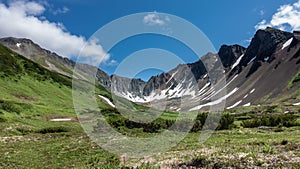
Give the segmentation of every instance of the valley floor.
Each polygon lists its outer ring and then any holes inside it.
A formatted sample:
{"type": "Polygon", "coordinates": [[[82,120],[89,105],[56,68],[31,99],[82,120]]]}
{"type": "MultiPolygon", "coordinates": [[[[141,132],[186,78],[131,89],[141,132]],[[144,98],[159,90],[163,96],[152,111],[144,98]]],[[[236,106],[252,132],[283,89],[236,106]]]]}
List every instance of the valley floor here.
{"type": "MultiPolygon", "coordinates": [[[[199,133],[191,133],[175,147],[167,152],[156,155],[152,157],[146,157],[143,159],[130,159],[126,160],[126,167],[133,167],[144,166],[141,168],[215,168],[300,168],[300,127],[292,127],[277,132],[268,130],[236,128],[237,129],[217,131],[203,144],[199,144],[199,133]]],[[[81,131],[80,133],[64,132],[43,134],[35,133],[31,133],[24,135],[9,135],[0,137],[0,168],[121,168],[124,162],[118,157],[107,152],[94,143],[81,131]]]]}

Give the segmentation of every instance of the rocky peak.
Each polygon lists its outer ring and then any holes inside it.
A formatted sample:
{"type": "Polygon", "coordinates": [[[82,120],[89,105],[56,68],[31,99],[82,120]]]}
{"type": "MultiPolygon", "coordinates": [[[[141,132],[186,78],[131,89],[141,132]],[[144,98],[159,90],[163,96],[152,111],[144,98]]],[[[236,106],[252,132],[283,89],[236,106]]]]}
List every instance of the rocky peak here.
{"type": "Polygon", "coordinates": [[[251,41],[250,45],[247,49],[245,54],[240,63],[240,66],[247,66],[247,65],[255,56],[257,60],[263,60],[266,56],[271,57],[271,56],[274,52],[279,44],[281,44],[285,42],[292,37],[293,37],[293,33],[286,32],[276,29],[268,27],[264,30],[258,30],[251,41]]]}
{"type": "Polygon", "coordinates": [[[218,53],[219,56],[224,67],[226,68],[232,66],[235,61],[242,55],[246,52],[246,48],[242,46],[236,44],[234,45],[222,45],[218,53]]]}

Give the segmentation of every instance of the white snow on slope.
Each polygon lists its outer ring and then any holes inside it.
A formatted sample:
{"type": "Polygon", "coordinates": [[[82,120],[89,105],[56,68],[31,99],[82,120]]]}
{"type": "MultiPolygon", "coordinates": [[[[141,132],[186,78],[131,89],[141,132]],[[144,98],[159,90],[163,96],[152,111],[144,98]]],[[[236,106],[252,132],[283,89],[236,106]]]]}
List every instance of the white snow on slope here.
{"type": "MultiPolygon", "coordinates": [[[[167,84],[173,79],[176,74],[177,74],[178,70],[175,70],[177,71],[173,73],[170,78],[166,83],[167,84]]],[[[175,78],[175,80],[176,80],[176,79],[175,78]]]]}
{"type": "Polygon", "coordinates": [[[268,61],[270,57],[265,57],[264,60],[266,63],[268,61]]]}
{"type": "Polygon", "coordinates": [[[300,102],[296,103],[292,104],[295,106],[296,106],[300,105],[300,102]]]}
{"type": "Polygon", "coordinates": [[[220,103],[224,100],[231,96],[233,94],[239,89],[237,88],[236,88],[231,91],[231,92],[224,96],[214,101],[201,105],[195,107],[189,110],[190,111],[198,110],[206,106],[210,106],[215,105],[220,103]]]}
{"type": "Polygon", "coordinates": [[[293,40],[293,37],[291,38],[284,43],[281,50],[282,50],[290,45],[293,40]]]}
{"type": "Polygon", "coordinates": [[[111,107],[115,108],[116,106],[107,98],[101,95],[98,95],[99,97],[108,103],[111,107]]]}
{"type": "Polygon", "coordinates": [[[230,106],[225,109],[230,109],[235,107],[239,105],[242,101],[243,100],[241,100],[237,102],[231,106],[230,106]]]}
{"type": "Polygon", "coordinates": [[[256,56],[252,58],[247,64],[248,65],[253,62],[256,58],[256,56]]]}
{"type": "Polygon", "coordinates": [[[16,45],[19,49],[21,45],[21,43],[18,43],[16,45]]]}
{"type": "Polygon", "coordinates": [[[251,105],[250,101],[249,103],[242,105],[245,107],[251,106],[251,105]]]}
{"type": "Polygon", "coordinates": [[[70,118],[56,118],[54,119],[50,119],[50,121],[57,122],[63,122],[68,121],[72,121],[72,119],[70,118]]]}
{"type": "Polygon", "coordinates": [[[244,55],[244,54],[240,56],[232,66],[231,69],[232,69],[237,66],[240,62],[242,58],[244,55]]]}
{"type": "Polygon", "coordinates": [[[199,90],[199,93],[202,94],[206,88],[210,86],[211,83],[209,82],[205,84],[204,87],[199,90]]]}
{"type": "Polygon", "coordinates": [[[222,91],[230,85],[238,76],[238,74],[236,75],[227,83],[226,84],[226,85],[222,87],[222,88],[217,91],[212,93],[213,95],[210,96],[206,99],[209,99],[214,96],[221,92],[222,91]]]}
{"type": "Polygon", "coordinates": [[[255,88],[251,90],[250,93],[251,95],[255,90],[255,88]]]}

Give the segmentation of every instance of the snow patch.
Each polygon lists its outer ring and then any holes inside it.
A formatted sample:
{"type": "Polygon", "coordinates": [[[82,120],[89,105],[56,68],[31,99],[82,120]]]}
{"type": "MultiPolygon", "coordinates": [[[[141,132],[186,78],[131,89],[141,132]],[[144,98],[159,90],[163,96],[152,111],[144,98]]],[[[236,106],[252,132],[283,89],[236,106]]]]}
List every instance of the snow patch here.
{"type": "Polygon", "coordinates": [[[230,109],[235,107],[239,105],[242,101],[243,100],[241,100],[237,102],[231,106],[230,106],[225,109],[230,109]]]}
{"type": "Polygon", "coordinates": [[[224,96],[214,101],[201,105],[195,107],[189,110],[190,111],[198,110],[204,107],[209,106],[215,105],[221,103],[221,102],[229,97],[236,92],[239,88],[236,88],[231,91],[231,92],[224,96]]]}
{"type": "Polygon", "coordinates": [[[251,95],[255,90],[255,88],[251,90],[250,93],[251,95]]]}
{"type": "Polygon", "coordinates": [[[222,91],[230,85],[228,84],[231,84],[235,78],[236,79],[238,76],[238,74],[236,75],[227,83],[226,84],[226,85],[216,92],[214,92],[214,94],[209,97],[208,98],[208,99],[216,95],[220,92],[222,91]]]}
{"type": "Polygon", "coordinates": [[[253,62],[256,58],[256,56],[252,58],[247,64],[248,65],[253,62]]]}
{"type": "Polygon", "coordinates": [[[240,56],[232,66],[231,69],[232,69],[237,66],[240,62],[242,58],[244,55],[244,54],[240,56]]]}
{"type": "Polygon", "coordinates": [[[116,106],[107,98],[101,95],[98,95],[99,97],[108,103],[111,107],[115,108],[116,106]]]}
{"type": "Polygon", "coordinates": [[[266,63],[268,61],[270,57],[265,57],[264,60],[266,63]]]}
{"type": "Polygon", "coordinates": [[[167,82],[166,84],[167,84],[173,79],[176,74],[177,74],[178,70],[175,70],[177,71],[173,73],[170,78],[167,82]]]}
{"type": "Polygon", "coordinates": [[[247,94],[243,97],[244,99],[248,97],[248,94],[247,94]]]}
{"type": "Polygon", "coordinates": [[[18,43],[16,45],[19,49],[21,45],[21,43],[18,43]]]}
{"type": "Polygon", "coordinates": [[[245,107],[251,106],[251,105],[250,101],[249,103],[242,105],[245,107]]]}
{"type": "Polygon", "coordinates": [[[57,122],[71,121],[73,120],[70,118],[56,118],[54,119],[50,119],[50,121],[57,122]]]}
{"type": "Polygon", "coordinates": [[[290,45],[293,40],[293,37],[291,38],[284,43],[281,50],[282,50],[290,45]]]}
{"type": "Polygon", "coordinates": [[[296,103],[292,104],[295,106],[296,106],[300,105],[300,102],[296,103]]]}
{"type": "Polygon", "coordinates": [[[205,84],[204,87],[199,90],[199,92],[201,95],[203,91],[209,86],[210,86],[211,83],[209,82],[205,84]]]}

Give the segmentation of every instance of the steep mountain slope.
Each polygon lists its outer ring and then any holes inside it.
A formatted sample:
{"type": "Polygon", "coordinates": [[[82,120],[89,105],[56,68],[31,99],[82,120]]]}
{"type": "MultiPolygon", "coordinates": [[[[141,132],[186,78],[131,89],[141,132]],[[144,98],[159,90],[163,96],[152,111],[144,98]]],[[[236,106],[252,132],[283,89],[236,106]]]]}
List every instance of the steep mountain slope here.
{"type": "MultiPolygon", "coordinates": [[[[5,135],[11,133],[21,134],[23,128],[25,133],[31,131],[36,131],[44,128],[54,126],[48,119],[52,117],[66,117],[75,118],[76,116],[73,109],[72,97],[72,82],[70,78],[60,74],[48,70],[41,66],[1,45],[0,46],[0,119],[1,119],[9,123],[0,123],[0,133],[5,135]]],[[[73,127],[77,130],[78,125],[73,127]]],[[[70,125],[66,125],[67,128],[70,125]]]]}
{"type": "Polygon", "coordinates": [[[267,30],[259,30],[254,37],[244,56],[242,58],[236,69],[229,72],[230,76],[237,76],[232,86],[236,86],[241,90],[233,97],[229,99],[229,102],[236,105],[263,104],[272,103],[279,99],[283,102],[282,98],[284,98],[292,103],[298,101],[297,94],[293,92],[297,92],[298,86],[294,83],[288,87],[292,80],[297,74],[300,71],[299,60],[300,55],[299,32],[289,33],[270,28],[265,29],[267,30]]]}
{"type": "Polygon", "coordinates": [[[80,63],[75,63],[75,62],[67,58],[64,58],[50,51],[46,50],[42,48],[37,44],[33,42],[29,39],[21,38],[8,37],[0,39],[0,44],[5,46],[25,57],[41,65],[47,69],[64,75],[69,77],[73,77],[84,80],[89,80],[85,79],[95,71],[97,72],[98,81],[109,86],[110,82],[106,82],[110,79],[106,73],[101,70],[89,65],[80,63]],[[77,70],[74,74],[73,70],[75,65],[76,64],[77,70]]]}
{"type": "Polygon", "coordinates": [[[71,82],[70,78],[60,74],[53,72],[50,71],[44,68],[38,64],[31,61],[5,47],[1,45],[0,46],[0,57],[1,55],[0,64],[0,68],[1,78],[8,78],[7,80],[14,78],[17,81],[21,79],[23,77],[29,76],[35,79],[40,81],[44,81],[46,80],[55,82],[60,84],[63,85],[71,87],[71,82]]]}
{"type": "MultiPolygon", "coordinates": [[[[216,54],[209,53],[201,57],[197,62],[188,64],[182,64],[170,71],[151,77],[149,81],[145,82],[140,79],[131,79],[115,75],[109,76],[101,70],[94,67],[83,64],[78,64],[80,72],[74,76],[81,79],[85,79],[86,75],[90,75],[97,69],[96,79],[103,85],[117,95],[125,98],[131,101],[154,107],[158,107],[162,104],[164,109],[175,111],[188,111],[202,109],[207,109],[212,106],[226,100],[226,107],[231,108],[237,106],[244,106],[284,102],[290,104],[298,102],[300,99],[298,96],[299,62],[299,32],[290,33],[271,28],[263,30],[258,30],[251,41],[250,45],[246,48],[238,45],[222,45],[218,53],[216,54]],[[216,78],[217,74],[223,76],[221,79],[216,78]],[[226,80],[222,87],[220,82],[226,80]],[[217,61],[217,55],[220,58],[220,62],[217,61]],[[214,70],[214,73],[206,70],[214,70]]],[[[17,52],[22,53],[32,60],[44,66],[45,68],[56,71],[71,77],[75,63],[68,59],[60,57],[55,54],[41,48],[30,40],[11,38],[0,39],[0,42],[17,52]]]]}
{"type": "MultiPolygon", "coordinates": [[[[68,131],[76,133],[82,132],[81,126],[77,123],[66,122],[62,124],[57,124],[51,120],[58,118],[66,118],[77,122],[77,117],[74,109],[74,105],[72,97],[72,93],[77,93],[81,96],[87,95],[83,88],[78,87],[75,91],[72,87],[72,80],[70,77],[54,72],[50,71],[42,66],[20,55],[1,45],[0,46],[0,136],[15,135],[19,135],[38,132],[56,131],[56,129],[63,132],[68,131]]],[[[103,87],[97,85],[95,91],[98,96],[100,94],[106,97],[110,97],[110,93],[106,91],[103,87]]],[[[97,101],[98,105],[102,109],[112,108],[107,101],[99,97],[97,101]]],[[[88,84],[84,81],[78,81],[78,83],[82,82],[82,86],[86,86],[88,84]]]]}
{"type": "Polygon", "coordinates": [[[224,45],[219,49],[218,56],[220,57],[223,67],[214,62],[216,55],[210,53],[204,56],[198,61],[194,63],[181,65],[170,71],[151,78],[148,82],[144,83],[140,86],[135,83],[125,83],[129,86],[125,92],[121,90],[114,92],[132,101],[146,103],[151,106],[165,102],[167,109],[176,110],[191,110],[206,109],[221,102],[226,99],[226,107],[231,108],[237,106],[246,106],[279,102],[283,102],[285,97],[286,104],[291,104],[299,101],[297,84],[292,87],[288,87],[292,79],[298,79],[297,74],[300,70],[299,62],[298,58],[300,54],[299,47],[299,32],[290,33],[271,28],[264,30],[258,30],[252,40],[248,48],[237,45],[228,46],[224,45]],[[207,70],[203,63],[209,61],[211,69],[223,71],[227,82],[225,86],[217,89],[211,84],[213,76],[209,77],[207,70]],[[130,91],[138,86],[140,93],[130,91]],[[224,94],[218,98],[212,98],[223,92],[224,94]],[[183,97],[185,99],[184,106],[180,105],[183,97]]]}
{"type": "Polygon", "coordinates": [[[65,59],[61,57],[56,54],[46,50],[44,50],[39,46],[28,39],[21,39],[9,37],[10,38],[6,38],[0,39],[0,43],[4,45],[14,51],[24,56],[29,59],[34,61],[39,64],[50,70],[58,72],[58,73],[63,74],[67,76],[71,76],[72,74],[72,68],[74,64],[73,62],[67,59],[65,59]]]}

